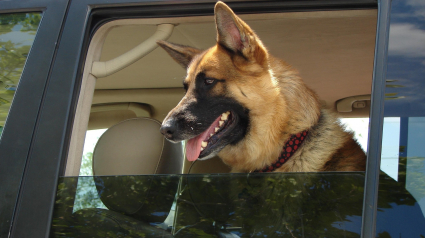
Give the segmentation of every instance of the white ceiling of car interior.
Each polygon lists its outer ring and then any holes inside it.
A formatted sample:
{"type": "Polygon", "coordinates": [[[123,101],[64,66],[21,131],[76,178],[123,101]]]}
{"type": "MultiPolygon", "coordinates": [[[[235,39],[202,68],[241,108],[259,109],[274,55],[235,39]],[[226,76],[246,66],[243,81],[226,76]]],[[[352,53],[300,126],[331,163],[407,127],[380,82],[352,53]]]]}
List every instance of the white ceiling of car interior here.
{"type": "MultiPolygon", "coordinates": [[[[254,30],[265,44],[271,54],[283,59],[298,69],[305,82],[318,93],[322,100],[329,105],[334,105],[335,101],[348,96],[370,94],[373,65],[377,10],[352,10],[347,11],[306,12],[245,15],[241,16],[254,30]]],[[[142,89],[165,88],[181,88],[185,71],[166,54],[162,48],[158,48],[140,60],[126,68],[110,76],[96,80],[96,89],[142,89]]],[[[117,26],[111,29],[105,40],[101,55],[101,61],[109,60],[131,49],[152,35],[156,29],[156,25],[151,22],[147,24],[145,19],[131,20],[133,24],[125,24],[117,26]]],[[[213,16],[206,17],[192,17],[168,20],[172,23],[178,23],[168,41],[205,49],[215,44],[216,31],[213,16]]],[[[162,19],[161,22],[167,23],[167,19],[162,19]]]]}

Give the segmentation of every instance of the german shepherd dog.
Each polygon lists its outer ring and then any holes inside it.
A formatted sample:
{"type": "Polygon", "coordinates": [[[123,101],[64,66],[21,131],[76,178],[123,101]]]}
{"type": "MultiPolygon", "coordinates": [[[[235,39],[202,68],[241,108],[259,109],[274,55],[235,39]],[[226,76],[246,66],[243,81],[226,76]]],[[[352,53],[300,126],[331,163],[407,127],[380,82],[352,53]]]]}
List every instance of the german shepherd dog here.
{"type": "Polygon", "coordinates": [[[330,110],[321,108],[317,94],[307,87],[295,70],[285,62],[272,56],[252,29],[242,20],[223,2],[217,2],[215,6],[215,18],[217,33],[217,44],[207,50],[203,50],[162,41],[157,42],[171,57],[188,71],[183,83],[186,93],[176,107],[172,109],[162,123],[161,132],[168,140],[175,142],[186,140],[186,156],[189,161],[206,160],[217,155],[232,168],[232,172],[268,172],[347,171],[365,171],[366,155],[350,133],[346,132],[340,124],[335,113],[330,110]]]}

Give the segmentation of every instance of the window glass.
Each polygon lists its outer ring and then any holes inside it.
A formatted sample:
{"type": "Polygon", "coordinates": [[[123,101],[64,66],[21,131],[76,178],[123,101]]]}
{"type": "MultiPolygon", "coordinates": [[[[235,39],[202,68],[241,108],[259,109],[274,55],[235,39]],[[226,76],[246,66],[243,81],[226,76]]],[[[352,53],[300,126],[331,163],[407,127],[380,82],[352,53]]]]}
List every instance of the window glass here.
{"type": "MultiPolygon", "coordinates": [[[[86,177],[86,178],[78,180],[76,193],[75,197],[75,201],[73,207],[73,212],[76,212],[82,209],[93,208],[106,208],[100,199],[97,193],[95,182],[92,177],[86,177]]],[[[88,130],[86,133],[84,148],[79,175],[82,176],[93,176],[92,164],[93,162],[93,152],[96,144],[99,139],[106,129],[98,129],[96,130],[88,130]]]]}
{"type": "Polygon", "coordinates": [[[41,18],[41,13],[17,13],[15,14],[0,14],[0,138],[2,133],[13,99],[18,86],[21,75],[28,55],[36,34],[41,18]]]}
{"type": "Polygon", "coordinates": [[[93,179],[93,177],[66,177],[60,179],[51,228],[51,237],[360,237],[363,194],[364,173],[355,172],[351,173],[286,173],[222,174],[128,176],[106,176],[94,177],[98,196],[108,208],[87,208],[72,213],[74,198],[90,203],[93,196],[76,191],[76,184],[86,186],[85,180],[93,179]],[[180,190],[175,200],[175,193],[180,190]]]}
{"type": "Polygon", "coordinates": [[[384,120],[382,148],[381,159],[381,170],[391,177],[397,181],[398,179],[398,171],[400,147],[400,118],[396,117],[385,117],[384,120]]]}
{"type": "Polygon", "coordinates": [[[425,232],[425,132],[425,69],[424,65],[425,59],[425,18],[423,14],[425,10],[425,5],[419,1],[409,1],[393,0],[392,6],[388,56],[387,78],[385,96],[384,119],[381,164],[382,172],[379,185],[377,223],[377,237],[425,237],[425,232]],[[395,191],[399,194],[395,197],[390,194],[395,191]]]}

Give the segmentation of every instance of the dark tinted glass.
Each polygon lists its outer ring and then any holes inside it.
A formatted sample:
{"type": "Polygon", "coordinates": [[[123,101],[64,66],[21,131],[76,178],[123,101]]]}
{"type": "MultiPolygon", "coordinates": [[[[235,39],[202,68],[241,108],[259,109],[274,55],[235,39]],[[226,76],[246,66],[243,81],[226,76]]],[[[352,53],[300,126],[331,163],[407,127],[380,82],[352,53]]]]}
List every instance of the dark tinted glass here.
{"type": "MultiPolygon", "coordinates": [[[[134,176],[88,177],[72,177],[60,178],[51,233],[52,237],[227,237],[279,237],[360,237],[363,197],[364,173],[353,172],[351,173],[297,173],[172,175],[134,176]]],[[[391,179],[387,183],[394,183],[391,179]]],[[[400,199],[404,195],[397,195],[400,199]]]]}
{"type": "Polygon", "coordinates": [[[383,140],[382,145],[381,168],[389,177],[380,180],[378,201],[381,207],[378,211],[377,224],[377,237],[425,237],[425,223],[424,219],[425,209],[425,96],[425,7],[424,1],[414,1],[392,0],[392,6],[388,58],[387,79],[385,99],[383,140]],[[394,180],[391,187],[386,186],[388,180],[394,180]]]}

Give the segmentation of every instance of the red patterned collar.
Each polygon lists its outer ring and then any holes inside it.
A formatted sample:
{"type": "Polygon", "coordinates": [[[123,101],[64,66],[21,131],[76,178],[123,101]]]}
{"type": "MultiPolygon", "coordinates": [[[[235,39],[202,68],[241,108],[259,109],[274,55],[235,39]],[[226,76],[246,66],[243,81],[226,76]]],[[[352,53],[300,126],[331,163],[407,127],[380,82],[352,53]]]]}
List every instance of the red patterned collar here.
{"type": "Polygon", "coordinates": [[[290,159],[290,158],[297,150],[301,145],[304,140],[307,136],[308,135],[308,131],[307,130],[300,133],[291,136],[284,146],[280,155],[275,163],[260,170],[256,170],[252,172],[260,172],[258,173],[267,172],[271,172],[279,168],[290,159]]]}

